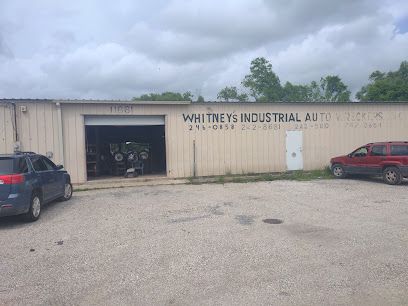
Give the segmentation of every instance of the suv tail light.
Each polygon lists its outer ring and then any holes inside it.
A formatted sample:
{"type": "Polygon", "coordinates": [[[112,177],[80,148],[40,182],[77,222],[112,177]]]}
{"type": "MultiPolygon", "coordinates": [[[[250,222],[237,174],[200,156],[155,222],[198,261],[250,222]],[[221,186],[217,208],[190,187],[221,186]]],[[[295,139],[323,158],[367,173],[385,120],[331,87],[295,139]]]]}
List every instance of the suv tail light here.
{"type": "Polygon", "coordinates": [[[19,184],[24,182],[25,180],[25,179],[24,175],[20,174],[11,174],[7,175],[0,175],[0,185],[3,184],[7,185],[12,184],[19,184]]]}

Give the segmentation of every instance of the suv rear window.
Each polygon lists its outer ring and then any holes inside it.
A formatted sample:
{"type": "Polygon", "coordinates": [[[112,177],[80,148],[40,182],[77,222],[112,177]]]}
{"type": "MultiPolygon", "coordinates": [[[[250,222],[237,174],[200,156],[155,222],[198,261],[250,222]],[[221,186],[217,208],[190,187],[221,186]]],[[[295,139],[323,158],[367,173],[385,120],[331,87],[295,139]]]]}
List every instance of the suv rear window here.
{"type": "Polygon", "coordinates": [[[407,155],[408,157],[408,145],[392,145],[391,148],[391,155],[394,156],[402,156],[407,155]]]}
{"type": "Polygon", "coordinates": [[[10,174],[14,173],[14,159],[9,157],[0,157],[0,174],[10,174]]]}
{"type": "Polygon", "coordinates": [[[21,157],[22,158],[4,157],[0,157],[0,174],[16,174],[27,173],[29,172],[28,165],[26,159],[27,158],[21,157]]]}

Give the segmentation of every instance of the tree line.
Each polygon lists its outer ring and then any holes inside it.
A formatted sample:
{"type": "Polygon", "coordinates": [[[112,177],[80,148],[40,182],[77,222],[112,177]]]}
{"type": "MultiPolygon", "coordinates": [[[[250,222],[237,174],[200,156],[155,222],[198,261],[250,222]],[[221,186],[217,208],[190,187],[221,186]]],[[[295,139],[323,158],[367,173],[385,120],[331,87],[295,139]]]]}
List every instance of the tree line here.
{"type": "MultiPolygon", "coordinates": [[[[351,102],[351,93],[347,86],[338,75],[329,75],[321,77],[319,81],[313,81],[309,84],[294,84],[287,82],[282,85],[279,78],[272,68],[272,64],[266,59],[262,57],[258,57],[251,61],[250,71],[241,82],[242,90],[240,90],[235,86],[227,86],[219,91],[217,97],[218,101],[231,102],[242,102],[246,101],[269,102],[351,102]]],[[[408,61],[403,61],[397,71],[383,72],[379,71],[375,71],[370,74],[368,83],[357,92],[356,97],[357,101],[380,101],[384,102],[393,101],[403,101],[408,102],[408,61]]],[[[152,93],[133,98],[136,101],[188,101],[205,102],[205,98],[200,95],[195,100],[193,94],[189,91],[184,93],[170,92],[166,92],[158,94],[152,93]]]]}

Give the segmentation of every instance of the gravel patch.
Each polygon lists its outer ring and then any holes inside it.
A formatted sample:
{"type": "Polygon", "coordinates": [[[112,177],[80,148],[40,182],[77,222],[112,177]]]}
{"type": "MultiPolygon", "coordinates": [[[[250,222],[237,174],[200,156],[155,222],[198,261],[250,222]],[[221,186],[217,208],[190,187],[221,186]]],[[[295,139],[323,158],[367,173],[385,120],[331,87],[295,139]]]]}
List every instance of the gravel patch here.
{"type": "Polygon", "coordinates": [[[23,223],[17,218],[0,219],[0,305],[109,305],[113,304],[136,305],[187,305],[196,304],[259,305],[272,304],[301,305],[344,304],[365,305],[408,305],[408,184],[389,186],[375,180],[320,180],[306,182],[282,181],[246,183],[163,186],[150,186],[79,192],[68,202],[53,203],[44,209],[41,219],[34,223],[23,223]],[[265,223],[265,219],[279,219],[282,223],[265,223]]]}

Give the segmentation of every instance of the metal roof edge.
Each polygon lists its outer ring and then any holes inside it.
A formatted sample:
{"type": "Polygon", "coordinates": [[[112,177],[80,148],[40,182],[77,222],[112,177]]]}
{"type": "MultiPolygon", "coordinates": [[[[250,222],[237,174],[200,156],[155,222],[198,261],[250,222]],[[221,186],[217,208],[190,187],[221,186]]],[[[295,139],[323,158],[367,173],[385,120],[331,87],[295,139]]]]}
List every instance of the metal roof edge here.
{"type": "Polygon", "coordinates": [[[49,103],[72,104],[133,104],[138,105],[136,104],[143,105],[177,105],[181,104],[183,105],[193,103],[190,101],[147,101],[125,100],[115,100],[93,99],[35,99],[0,99],[0,103],[49,103]]]}
{"type": "Polygon", "coordinates": [[[87,99],[27,99],[13,98],[9,99],[5,98],[6,99],[0,99],[0,103],[50,103],[73,104],[123,104],[146,105],[337,105],[335,106],[342,105],[348,106],[353,105],[389,105],[393,104],[404,105],[408,105],[408,101],[393,101],[387,102],[379,101],[361,102],[357,101],[349,102],[316,102],[294,101],[288,102],[284,101],[262,102],[249,101],[241,102],[211,101],[202,102],[182,101],[147,101],[125,100],[87,99]]]}
{"type": "Polygon", "coordinates": [[[15,98],[0,98],[0,103],[37,103],[45,102],[49,103],[54,101],[51,99],[33,99],[15,98]]]}
{"type": "Polygon", "coordinates": [[[322,101],[318,102],[298,101],[289,101],[291,102],[284,101],[262,102],[249,101],[241,102],[229,102],[221,101],[223,102],[215,101],[208,101],[204,102],[191,102],[195,105],[222,104],[234,104],[257,105],[364,105],[362,104],[369,105],[373,105],[371,104],[377,105],[382,104],[380,105],[395,104],[404,104],[408,105],[408,101],[391,101],[387,102],[381,101],[366,101],[336,102],[322,101]]]}
{"type": "Polygon", "coordinates": [[[193,102],[189,101],[147,101],[127,100],[52,100],[56,103],[67,104],[123,104],[144,105],[183,105],[190,104],[193,102]]]}

